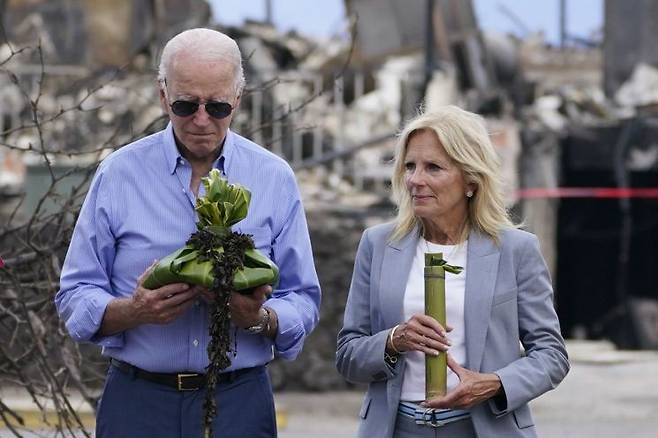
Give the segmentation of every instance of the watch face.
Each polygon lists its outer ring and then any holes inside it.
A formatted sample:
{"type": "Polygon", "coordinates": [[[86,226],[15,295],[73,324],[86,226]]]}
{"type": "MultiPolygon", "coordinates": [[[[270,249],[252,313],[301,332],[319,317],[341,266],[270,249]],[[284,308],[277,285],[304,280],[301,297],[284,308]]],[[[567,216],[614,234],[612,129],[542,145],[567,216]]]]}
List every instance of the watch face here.
{"type": "Polygon", "coordinates": [[[259,324],[247,328],[247,331],[253,334],[257,334],[262,332],[264,330],[264,326],[260,324],[259,324]]]}

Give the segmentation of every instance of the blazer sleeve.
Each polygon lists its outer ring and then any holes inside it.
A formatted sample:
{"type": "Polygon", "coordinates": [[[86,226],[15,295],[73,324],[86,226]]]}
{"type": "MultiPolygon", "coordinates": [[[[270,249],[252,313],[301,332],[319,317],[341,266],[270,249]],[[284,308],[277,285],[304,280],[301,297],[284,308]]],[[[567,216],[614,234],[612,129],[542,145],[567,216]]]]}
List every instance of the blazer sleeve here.
{"type": "Polygon", "coordinates": [[[516,260],[517,272],[519,333],[520,340],[525,350],[525,356],[496,371],[501,380],[505,397],[497,397],[489,404],[494,414],[499,416],[518,408],[544,393],[556,387],[568,373],[570,367],[564,340],[560,331],[559,321],[553,304],[553,292],[547,267],[541,254],[537,237],[531,234],[531,239],[524,239],[525,244],[516,260]]]}
{"type": "Polygon", "coordinates": [[[352,279],[345,311],[343,326],[338,335],[338,341],[336,357],[336,365],[339,372],[349,381],[356,383],[368,383],[390,379],[398,374],[401,361],[389,366],[384,357],[386,343],[390,328],[373,333],[373,320],[376,316],[371,314],[371,277],[373,266],[373,244],[370,238],[369,230],[366,230],[361,239],[357,252],[352,279]]]}

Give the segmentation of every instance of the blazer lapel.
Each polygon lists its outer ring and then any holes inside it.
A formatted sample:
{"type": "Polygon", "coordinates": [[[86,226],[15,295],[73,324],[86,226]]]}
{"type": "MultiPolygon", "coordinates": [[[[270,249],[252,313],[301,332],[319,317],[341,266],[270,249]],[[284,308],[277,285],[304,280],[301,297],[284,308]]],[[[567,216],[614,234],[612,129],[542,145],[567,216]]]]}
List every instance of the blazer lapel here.
{"type": "Polygon", "coordinates": [[[466,274],[465,297],[465,332],[467,368],[475,371],[479,371],[484,351],[484,346],[490,318],[492,301],[494,292],[500,256],[500,251],[491,239],[473,230],[469,236],[466,274]]]}
{"type": "Polygon", "coordinates": [[[414,256],[419,236],[417,226],[414,230],[399,240],[394,242],[388,242],[385,246],[380,279],[380,298],[382,318],[384,325],[383,329],[389,328],[399,323],[403,322],[403,300],[409,273],[414,256]]]}

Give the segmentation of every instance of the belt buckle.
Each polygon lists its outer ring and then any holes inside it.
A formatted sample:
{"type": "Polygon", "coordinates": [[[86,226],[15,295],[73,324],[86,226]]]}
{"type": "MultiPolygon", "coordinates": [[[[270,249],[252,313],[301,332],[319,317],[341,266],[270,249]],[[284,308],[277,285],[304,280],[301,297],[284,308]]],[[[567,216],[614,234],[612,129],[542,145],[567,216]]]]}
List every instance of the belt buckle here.
{"type": "Polygon", "coordinates": [[[437,411],[433,408],[417,409],[414,416],[416,425],[420,425],[429,426],[435,428],[442,427],[448,423],[444,420],[439,419],[435,416],[437,411]]]}
{"type": "Polygon", "coordinates": [[[199,389],[199,387],[191,388],[185,388],[183,387],[184,379],[190,377],[197,377],[200,375],[195,373],[194,373],[192,374],[177,374],[177,387],[178,391],[194,391],[199,389]]]}
{"type": "Polygon", "coordinates": [[[447,423],[446,421],[437,419],[435,415],[433,413],[430,418],[427,422],[428,425],[435,428],[441,427],[446,425],[447,423]]]}

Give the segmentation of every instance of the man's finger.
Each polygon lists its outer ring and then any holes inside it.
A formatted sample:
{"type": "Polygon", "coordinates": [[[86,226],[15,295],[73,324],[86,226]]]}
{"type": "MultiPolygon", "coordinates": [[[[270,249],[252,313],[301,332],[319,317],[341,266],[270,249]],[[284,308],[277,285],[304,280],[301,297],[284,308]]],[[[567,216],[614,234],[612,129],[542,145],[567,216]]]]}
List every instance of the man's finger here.
{"type": "Polygon", "coordinates": [[[254,295],[255,295],[260,298],[261,302],[264,302],[272,292],[272,287],[268,284],[257,287],[254,291],[254,295]]]}
{"type": "Polygon", "coordinates": [[[138,278],[137,283],[139,287],[142,287],[142,285],[145,280],[158,263],[157,259],[152,262],[152,263],[138,278]]]}
{"type": "Polygon", "coordinates": [[[172,294],[165,299],[166,304],[169,306],[178,306],[184,303],[188,302],[192,305],[192,299],[198,296],[198,292],[193,289],[188,289],[190,290],[183,291],[179,293],[172,294]]]}
{"type": "MultiPolygon", "coordinates": [[[[214,293],[209,290],[204,288],[204,289],[201,290],[200,294],[207,302],[211,302],[215,300],[215,297],[214,293]]],[[[230,301],[228,304],[230,305],[230,301]]]]}
{"type": "Polygon", "coordinates": [[[174,295],[179,294],[183,292],[190,291],[194,293],[199,293],[188,284],[184,283],[171,283],[154,290],[157,295],[163,298],[168,298],[174,295]]]}
{"type": "Polygon", "coordinates": [[[183,302],[179,305],[179,309],[178,316],[179,316],[189,309],[193,304],[193,300],[188,299],[188,300],[183,302]]]}
{"type": "Polygon", "coordinates": [[[260,305],[266,301],[267,297],[267,292],[271,290],[271,288],[268,284],[264,286],[260,286],[255,288],[249,293],[245,294],[241,294],[238,292],[232,295],[240,295],[240,299],[244,299],[249,300],[256,303],[260,305]]]}

